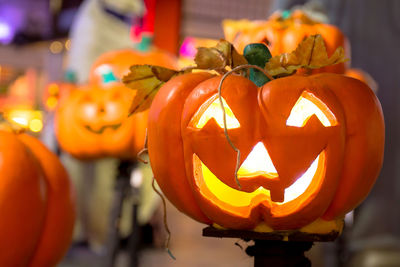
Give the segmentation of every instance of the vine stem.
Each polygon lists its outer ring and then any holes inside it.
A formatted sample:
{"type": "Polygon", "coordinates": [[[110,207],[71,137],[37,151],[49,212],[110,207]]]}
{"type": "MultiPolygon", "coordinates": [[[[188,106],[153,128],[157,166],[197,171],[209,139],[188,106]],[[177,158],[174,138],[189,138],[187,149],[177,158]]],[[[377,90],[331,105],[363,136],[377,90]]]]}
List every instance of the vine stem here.
{"type": "Polygon", "coordinates": [[[227,126],[226,118],[226,114],[222,98],[222,86],[225,79],[230,75],[242,69],[248,69],[252,68],[256,69],[260,71],[271,80],[275,80],[274,79],[267,71],[262,68],[258,66],[249,64],[244,64],[246,65],[241,65],[234,68],[223,75],[219,84],[218,89],[218,96],[222,111],[223,115],[224,133],[227,140],[230,145],[237,154],[235,172],[234,177],[235,175],[235,180],[239,188],[240,189],[241,189],[241,185],[238,179],[237,173],[240,167],[240,162],[241,154],[240,150],[236,147],[229,136],[227,126]]]}
{"type": "Polygon", "coordinates": [[[152,183],[152,187],[154,191],[158,194],[162,201],[163,207],[163,214],[164,212],[163,219],[164,227],[167,233],[167,237],[165,245],[166,250],[172,259],[176,260],[175,256],[172,253],[169,248],[170,241],[171,237],[171,233],[168,226],[167,219],[166,201],[164,197],[160,191],[156,188],[155,183],[155,178],[153,177],[152,183]]]}
{"type": "Polygon", "coordinates": [[[147,163],[149,162],[141,157],[144,153],[148,152],[148,129],[146,128],[144,144],[144,146],[137,154],[137,156],[136,156],[139,161],[145,164],[149,164],[147,163]]]}

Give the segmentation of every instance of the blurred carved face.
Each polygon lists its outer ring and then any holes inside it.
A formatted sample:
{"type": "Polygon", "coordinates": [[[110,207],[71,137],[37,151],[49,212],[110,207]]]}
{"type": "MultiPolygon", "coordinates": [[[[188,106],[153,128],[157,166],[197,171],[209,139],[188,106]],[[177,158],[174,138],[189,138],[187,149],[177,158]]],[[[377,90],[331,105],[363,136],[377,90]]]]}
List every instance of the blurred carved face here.
{"type": "Polygon", "coordinates": [[[58,139],[63,149],[80,158],[95,158],[104,156],[127,157],[134,157],[143,146],[147,117],[147,113],[139,113],[129,117],[128,112],[132,98],[134,93],[130,90],[116,84],[106,90],[92,85],[88,90],[78,90],[73,93],[69,99],[58,112],[58,139]]]}

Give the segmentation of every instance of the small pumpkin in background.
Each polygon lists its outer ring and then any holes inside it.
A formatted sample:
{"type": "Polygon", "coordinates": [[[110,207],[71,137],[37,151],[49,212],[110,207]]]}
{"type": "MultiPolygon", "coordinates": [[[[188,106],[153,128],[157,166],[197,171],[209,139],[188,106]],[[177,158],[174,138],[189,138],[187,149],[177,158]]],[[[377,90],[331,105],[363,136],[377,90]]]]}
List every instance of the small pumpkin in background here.
{"type": "Polygon", "coordinates": [[[138,51],[127,49],[108,52],[99,57],[92,66],[88,84],[77,88],[56,112],[56,135],[62,149],[79,159],[94,159],[104,157],[113,157],[125,159],[133,159],[144,146],[147,121],[147,112],[142,112],[128,117],[131,101],[136,92],[126,88],[121,81],[122,77],[129,72],[130,65],[137,64],[155,64],[175,69],[177,63],[176,59],[169,54],[156,48],[152,48],[148,51],[138,51]]]}
{"type": "Polygon", "coordinates": [[[75,217],[74,192],[66,171],[55,154],[49,151],[40,141],[26,134],[18,134],[2,129],[0,133],[0,168],[1,172],[0,185],[0,234],[1,238],[0,261],[0,266],[30,266],[34,267],[55,266],[62,258],[70,245],[75,217]]]}
{"type": "MultiPolygon", "coordinates": [[[[311,19],[302,11],[296,10],[289,16],[284,18],[281,13],[275,13],[267,21],[255,21],[253,24],[247,23],[247,27],[238,28],[236,35],[232,42],[235,47],[238,51],[242,52],[245,46],[251,43],[263,43],[268,46],[273,56],[293,51],[301,41],[311,35],[320,34],[324,39],[328,55],[330,57],[339,46],[343,47],[348,55],[350,52],[350,47],[346,37],[337,26],[331,25],[318,22],[311,19]]],[[[313,70],[313,73],[326,72],[340,73],[341,74],[345,72],[346,67],[345,63],[340,63],[335,65],[313,70]]],[[[224,31],[232,35],[231,30],[226,28],[230,28],[234,27],[235,21],[232,21],[223,23],[224,31]]]]}
{"type": "Polygon", "coordinates": [[[61,148],[75,157],[81,159],[94,159],[104,157],[112,157],[129,159],[134,158],[139,151],[143,148],[144,144],[147,121],[147,112],[142,112],[128,117],[128,112],[135,92],[124,87],[119,83],[114,86],[105,89],[102,85],[93,84],[82,86],[72,92],[69,96],[56,111],[55,122],[55,133],[61,148]]]}
{"type": "Polygon", "coordinates": [[[177,66],[177,59],[168,53],[156,48],[153,48],[148,51],[139,51],[131,49],[125,49],[108,52],[100,56],[91,67],[89,79],[89,83],[104,85],[110,85],[110,82],[120,82],[123,76],[129,72],[129,67],[134,64],[146,64],[163,66],[163,67],[175,69],[177,66]]]}

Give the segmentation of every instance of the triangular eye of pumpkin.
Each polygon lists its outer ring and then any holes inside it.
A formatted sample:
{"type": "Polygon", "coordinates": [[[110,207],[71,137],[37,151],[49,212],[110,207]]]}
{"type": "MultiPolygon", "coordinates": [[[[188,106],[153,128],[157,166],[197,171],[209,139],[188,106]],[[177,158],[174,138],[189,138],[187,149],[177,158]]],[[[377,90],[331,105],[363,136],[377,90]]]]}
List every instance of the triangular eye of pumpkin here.
{"type": "Polygon", "coordinates": [[[312,115],[316,115],[324,127],[328,127],[335,126],[338,124],[337,120],[335,116],[325,103],[323,102],[313,94],[305,90],[301,95],[292,109],[286,123],[287,126],[304,127],[312,115]]]}
{"type": "MultiPolygon", "coordinates": [[[[218,95],[214,95],[201,106],[194,116],[191,123],[194,127],[200,129],[204,127],[210,119],[214,119],[219,127],[224,128],[223,113],[221,107],[220,101],[218,95]]],[[[240,124],[231,109],[228,105],[224,98],[222,98],[224,109],[226,116],[226,123],[227,129],[232,129],[239,128],[240,124]]]]}

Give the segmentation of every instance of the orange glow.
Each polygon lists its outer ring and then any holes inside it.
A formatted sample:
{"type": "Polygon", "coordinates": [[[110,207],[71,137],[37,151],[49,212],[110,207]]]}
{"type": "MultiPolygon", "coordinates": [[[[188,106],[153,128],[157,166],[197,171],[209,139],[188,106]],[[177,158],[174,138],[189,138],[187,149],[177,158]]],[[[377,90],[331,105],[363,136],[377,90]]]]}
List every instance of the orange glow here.
{"type": "Polygon", "coordinates": [[[57,97],[51,96],[46,100],[46,107],[50,110],[54,110],[57,105],[58,101],[57,97]]]}
{"type": "Polygon", "coordinates": [[[48,88],[48,93],[51,95],[55,95],[59,93],[59,86],[55,83],[53,83],[49,85],[48,88]]]}
{"type": "Polygon", "coordinates": [[[292,109],[290,114],[287,120],[286,125],[290,126],[299,127],[304,127],[312,115],[316,115],[321,122],[325,127],[328,127],[337,125],[337,121],[336,118],[329,108],[318,98],[313,94],[307,91],[304,91],[292,109]]]}
{"type": "MultiPolygon", "coordinates": [[[[195,126],[196,128],[200,129],[204,127],[210,119],[214,118],[219,127],[223,128],[224,126],[223,118],[223,114],[218,96],[219,95],[214,95],[202,105],[193,118],[191,124],[195,126]]],[[[224,98],[221,99],[223,103],[226,116],[226,121],[227,129],[232,129],[239,128],[240,124],[233,113],[231,109],[228,105],[224,98]]]]}

